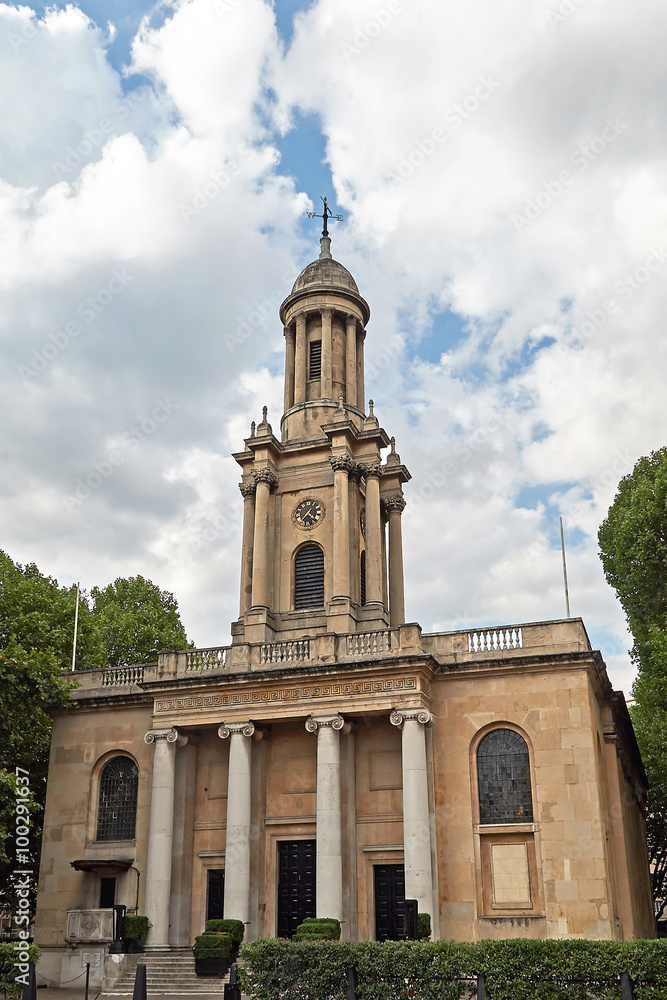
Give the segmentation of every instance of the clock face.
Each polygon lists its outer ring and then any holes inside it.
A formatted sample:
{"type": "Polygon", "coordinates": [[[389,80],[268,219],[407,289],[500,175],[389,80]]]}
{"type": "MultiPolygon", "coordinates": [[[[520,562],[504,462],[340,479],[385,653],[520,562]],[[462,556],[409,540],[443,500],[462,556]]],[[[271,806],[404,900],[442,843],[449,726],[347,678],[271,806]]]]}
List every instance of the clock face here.
{"type": "Polygon", "coordinates": [[[300,528],[308,530],[313,528],[320,523],[324,516],[325,510],[324,506],[319,500],[312,498],[306,498],[297,504],[292,515],[295,522],[300,528]]]}

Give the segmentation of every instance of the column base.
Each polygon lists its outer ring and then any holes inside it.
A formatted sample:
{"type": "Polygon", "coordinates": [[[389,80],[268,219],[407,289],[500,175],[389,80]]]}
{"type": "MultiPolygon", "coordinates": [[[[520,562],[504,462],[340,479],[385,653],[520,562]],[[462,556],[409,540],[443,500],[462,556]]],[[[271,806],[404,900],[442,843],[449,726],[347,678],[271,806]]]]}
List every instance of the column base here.
{"type": "Polygon", "coordinates": [[[357,625],[357,621],[350,598],[346,596],[336,596],[330,601],[326,607],[326,611],[327,627],[328,631],[339,634],[350,633],[356,631],[357,625]]]}

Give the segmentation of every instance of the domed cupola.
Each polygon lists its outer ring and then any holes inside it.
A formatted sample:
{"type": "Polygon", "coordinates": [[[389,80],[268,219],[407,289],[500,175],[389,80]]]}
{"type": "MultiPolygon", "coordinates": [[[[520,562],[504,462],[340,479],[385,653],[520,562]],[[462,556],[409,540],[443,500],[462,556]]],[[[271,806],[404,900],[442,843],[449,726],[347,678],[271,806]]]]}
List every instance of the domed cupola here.
{"type": "Polygon", "coordinates": [[[360,308],[363,318],[362,323],[366,325],[370,317],[370,308],[359,292],[357,284],[351,273],[331,255],[331,239],[327,236],[320,239],[321,251],[319,257],[304,268],[296,278],[290,294],[283,303],[280,310],[281,319],[284,323],[287,310],[302,298],[318,293],[339,292],[349,295],[360,308]]]}

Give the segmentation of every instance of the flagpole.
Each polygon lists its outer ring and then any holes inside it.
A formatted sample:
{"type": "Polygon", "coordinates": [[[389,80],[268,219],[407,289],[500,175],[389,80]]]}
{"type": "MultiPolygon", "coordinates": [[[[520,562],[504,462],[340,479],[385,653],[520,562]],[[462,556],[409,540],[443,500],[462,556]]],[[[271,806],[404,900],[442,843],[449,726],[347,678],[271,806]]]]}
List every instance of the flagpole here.
{"type": "Polygon", "coordinates": [[[571,617],[567,574],[565,550],[563,520],[562,515],[560,518],[560,525],[561,543],[562,555],[563,573],[565,594],[566,610],[566,616],[568,619],[571,617]]]}
{"type": "Polygon", "coordinates": [[[75,612],[74,635],[72,661],[72,672],[75,672],[75,661],[77,641],[78,623],[79,601],[79,582],[77,582],[76,605],[75,612]]]}

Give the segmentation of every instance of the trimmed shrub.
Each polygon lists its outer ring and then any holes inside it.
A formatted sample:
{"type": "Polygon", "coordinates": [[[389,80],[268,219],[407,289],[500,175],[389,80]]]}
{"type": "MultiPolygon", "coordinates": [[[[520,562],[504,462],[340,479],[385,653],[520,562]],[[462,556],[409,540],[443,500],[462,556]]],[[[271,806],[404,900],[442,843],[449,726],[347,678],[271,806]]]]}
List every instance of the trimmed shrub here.
{"type": "Polygon", "coordinates": [[[297,942],[282,940],[259,940],[242,946],[239,975],[242,992],[260,1000],[345,1000],[347,966],[358,969],[358,1000],[406,1000],[413,995],[422,1000],[463,1000],[474,992],[474,976],[485,974],[488,993],[494,1000],[620,1000],[619,975],[627,970],[634,980],[636,1000],[663,1000],[667,995],[667,940],[612,942],[579,940],[557,941],[514,939],[464,944],[452,942],[348,942],[304,940],[297,942]]]}
{"type": "Polygon", "coordinates": [[[234,919],[228,919],[211,919],[206,922],[206,933],[226,933],[231,935],[233,943],[237,947],[241,945],[244,937],[245,927],[243,921],[234,919]]]}
{"type": "Polygon", "coordinates": [[[430,939],[431,931],[431,919],[429,913],[418,913],[417,928],[417,936],[420,941],[430,939]]]}
{"type": "Polygon", "coordinates": [[[226,933],[205,933],[196,937],[193,947],[194,957],[198,959],[228,959],[232,950],[232,936],[226,933]]]}
{"type": "MultiPolygon", "coordinates": [[[[6,997],[20,997],[24,985],[16,982],[16,976],[22,973],[13,965],[17,960],[17,950],[14,941],[0,943],[0,991],[6,997]]],[[[34,944],[28,944],[29,961],[36,963],[41,954],[40,948],[34,944]]]]}
{"type": "Polygon", "coordinates": [[[328,940],[337,941],[340,939],[341,927],[340,922],[333,918],[308,918],[297,927],[297,931],[293,937],[293,941],[312,940],[328,940]]]}
{"type": "Polygon", "coordinates": [[[136,939],[141,940],[145,939],[151,926],[148,917],[137,915],[126,915],[125,920],[124,939],[136,939]]]}

